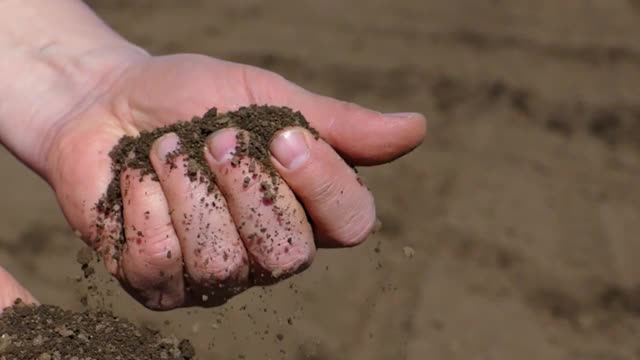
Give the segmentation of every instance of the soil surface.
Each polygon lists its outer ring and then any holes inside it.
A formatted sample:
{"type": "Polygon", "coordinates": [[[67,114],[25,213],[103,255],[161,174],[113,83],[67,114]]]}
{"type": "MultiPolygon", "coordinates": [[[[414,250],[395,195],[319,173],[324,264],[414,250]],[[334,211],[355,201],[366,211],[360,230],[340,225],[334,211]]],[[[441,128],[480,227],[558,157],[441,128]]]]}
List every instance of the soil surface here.
{"type": "MultiPolygon", "coordinates": [[[[89,4],[126,37],[155,53],[196,52],[271,69],[311,90],[385,111],[421,111],[429,117],[429,140],[409,156],[385,167],[360,170],[376,199],[383,229],[363,247],[338,251],[321,251],[309,271],[270,289],[253,289],[220,308],[159,313],[144,310],[108,279],[105,286],[112,294],[108,301],[117,315],[193,341],[199,357],[207,359],[382,360],[394,359],[587,360],[631,360],[640,357],[640,268],[638,264],[640,224],[640,3],[636,0],[382,0],[268,1],[89,0],[89,4]]],[[[42,301],[78,310],[83,295],[74,279],[82,275],[73,257],[82,244],[69,230],[48,187],[5,152],[0,150],[0,261],[42,301]]],[[[97,276],[109,277],[96,265],[97,276]]]]}
{"type": "Polygon", "coordinates": [[[157,331],[139,327],[126,320],[121,319],[107,312],[86,311],[78,313],[48,305],[29,306],[19,302],[0,315],[0,360],[25,360],[29,359],[42,360],[106,360],[119,359],[123,360],[160,359],[186,360],[195,358],[195,350],[189,341],[162,337],[157,331]]]}

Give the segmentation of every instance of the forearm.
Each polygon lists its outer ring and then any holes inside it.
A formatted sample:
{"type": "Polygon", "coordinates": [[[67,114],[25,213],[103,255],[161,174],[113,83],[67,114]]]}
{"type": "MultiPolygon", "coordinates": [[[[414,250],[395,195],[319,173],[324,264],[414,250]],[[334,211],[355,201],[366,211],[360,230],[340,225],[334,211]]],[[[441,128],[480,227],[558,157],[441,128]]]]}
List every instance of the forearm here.
{"type": "Polygon", "coordinates": [[[43,174],[48,151],[56,131],[57,120],[65,116],[84,98],[86,93],[92,91],[128,57],[145,53],[124,40],[100,20],[85,4],[78,0],[0,0],[0,76],[3,80],[0,86],[0,142],[35,170],[43,174]]]}

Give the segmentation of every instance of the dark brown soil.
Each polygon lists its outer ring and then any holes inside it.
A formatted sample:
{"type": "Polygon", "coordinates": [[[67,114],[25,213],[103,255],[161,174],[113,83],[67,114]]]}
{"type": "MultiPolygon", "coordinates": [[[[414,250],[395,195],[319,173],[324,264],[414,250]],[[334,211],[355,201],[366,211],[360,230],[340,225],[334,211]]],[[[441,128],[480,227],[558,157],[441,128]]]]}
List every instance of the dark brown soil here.
{"type": "MultiPolygon", "coordinates": [[[[277,184],[278,175],[270,161],[269,145],[273,137],[279,130],[289,127],[302,127],[307,129],[318,138],[318,132],[312,128],[301,113],[286,107],[252,105],[248,107],[242,107],[236,111],[219,114],[214,106],[201,117],[195,116],[189,121],[182,121],[163,127],[140,133],[138,137],[124,136],[111,151],[113,178],[106,192],[96,205],[99,215],[99,228],[106,219],[118,222],[122,221],[122,196],[120,186],[120,175],[124,169],[139,169],[143,177],[148,176],[158,181],[148,155],[155,140],[168,133],[176,133],[180,139],[179,149],[168,157],[168,162],[174,161],[177,156],[184,155],[188,162],[187,175],[191,180],[209,184],[212,192],[214,177],[204,157],[205,142],[208,136],[217,131],[226,128],[235,128],[241,130],[238,134],[236,150],[231,164],[237,164],[241,158],[246,157],[260,163],[263,169],[272,178],[272,184],[263,183],[265,197],[274,197],[278,189],[277,184]]],[[[124,234],[120,234],[120,243],[125,243],[124,234]]]]}
{"type": "MultiPolygon", "coordinates": [[[[199,53],[268,68],[310,90],[384,111],[420,111],[429,118],[429,139],[408,157],[374,170],[360,171],[374,195],[383,228],[364,246],[347,250],[321,252],[307,272],[288,280],[296,289],[283,286],[247,291],[222,308],[158,313],[143,309],[114,283],[109,284],[114,311],[135,323],[148,324],[190,339],[203,359],[346,360],[430,359],[555,360],[632,360],[640,357],[639,267],[640,241],[640,110],[640,2],[636,0],[602,1],[566,0],[378,0],[274,1],[86,0],[121,34],[154,54],[199,53]],[[409,260],[403,251],[406,245],[415,251],[409,260]],[[283,333],[284,341],[276,341],[274,333],[283,333]]],[[[79,302],[74,283],[64,280],[78,275],[78,265],[69,260],[81,245],[72,235],[47,185],[0,148],[0,262],[43,302],[73,307],[79,302]]],[[[97,274],[107,277],[100,265],[97,274]]]]}
{"type": "Polygon", "coordinates": [[[6,310],[0,318],[0,360],[21,360],[26,359],[51,360],[128,359],[195,359],[195,349],[188,340],[180,340],[170,337],[164,337],[158,332],[148,328],[136,326],[107,312],[86,311],[78,313],[48,305],[32,306],[19,303],[6,310]]]}

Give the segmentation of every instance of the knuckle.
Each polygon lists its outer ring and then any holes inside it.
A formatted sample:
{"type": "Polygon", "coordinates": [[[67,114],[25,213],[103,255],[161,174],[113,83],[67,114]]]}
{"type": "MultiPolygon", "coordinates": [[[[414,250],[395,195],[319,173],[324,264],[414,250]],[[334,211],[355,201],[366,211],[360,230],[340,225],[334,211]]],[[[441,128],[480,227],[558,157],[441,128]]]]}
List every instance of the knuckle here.
{"type": "Polygon", "coordinates": [[[146,265],[152,269],[156,269],[161,270],[175,263],[180,260],[179,256],[167,255],[171,252],[175,254],[179,253],[179,248],[176,247],[177,242],[174,242],[175,238],[169,229],[164,229],[159,231],[152,231],[148,233],[139,233],[142,235],[128,241],[136,241],[136,249],[129,249],[129,251],[139,252],[136,256],[146,265]]]}
{"type": "Polygon", "coordinates": [[[314,189],[309,195],[310,202],[322,219],[318,219],[323,232],[333,241],[344,246],[350,247],[358,245],[365,241],[375,228],[376,218],[375,204],[371,194],[358,191],[347,193],[338,181],[332,181],[332,179],[326,179],[317,183],[314,189]]]}
{"type": "Polygon", "coordinates": [[[247,90],[248,94],[251,98],[258,99],[269,102],[275,100],[282,95],[282,84],[288,84],[289,82],[281,75],[258,67],[246,65],[241,68],[241,76],[247,90]]]}
{"type": "Polygon", "coordinates": [[[312,263],[315,257],[315,248],[311,246],[301,246],[288,252],[289,253],[278,256],[273,256],[265,259],[261,267],[274,278],[283,278],[302,271],[309,267],[312,263]]]}
{"type": "Polygon", "coordinates": [[[351,211],[350,216],[346,217],[342,225],[336,228],[332,235],[335,241],[347,247],[351,247],[356,246],[364,242],[374,230],[376,221],[376,216],[375,207],[371,206],[369,211],[351,211]]]}
{"type": "Polygon", "coordinates": [[[331,178],[323,178],[319,179],[316,179],[315,184],[308,190],[309,192],[307,196],[311,203],[316,203],[322,205],[335,201],[338,196],[340,192],[338,182],[331,178]]]}
{"type": "Polygon", "coordinates": [[[208,287],[224,285],[239,285],[247,282],[249,268],[246,259],[238,255],[237,257],[224,259],[220,257],[206,260],[204,262],[209,264],[200,270],[195,270],[191,276],[193,280],[201,286],[208,287]]]}

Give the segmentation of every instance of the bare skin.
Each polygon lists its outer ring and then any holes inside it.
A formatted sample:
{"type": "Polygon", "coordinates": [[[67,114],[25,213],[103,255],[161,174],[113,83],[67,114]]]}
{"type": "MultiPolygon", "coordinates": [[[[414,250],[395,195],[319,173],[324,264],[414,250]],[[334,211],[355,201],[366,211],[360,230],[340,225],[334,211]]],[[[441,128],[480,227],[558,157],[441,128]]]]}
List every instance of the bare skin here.
{"type": "Polygon", "coordinates": [[[35,303],[36,301],[33,296],[16,281],[10,274],[0,267],[0,286],[2,287],[2,291],[0,291],[0,313],[2,309],[12,305],[18,298],[22,300],[27,303],[35,303]]]}
{"type": "MultiPolygon", "coordinates": [[[[7,0],[0,2],[0,48],[4,58],[0,65],[0,73],[7,81],[0,88],[0,142],[50,184],[71,227],[103,256],[107,268],[133,297],[151,309],[164,310],[186,306],[214,306],[252,285],[262,285],[251,274],[270,274],[270,284],[305,269],[313,260],[317,247],[351,247],[367,239],[374,227],[376,216],[373,195],[361,184],[347,163],[366,166],[384,164],[411,151],[423,141],[427,129],[424,117],[416,113],[384,114],[308,92],[276,74],[260,69],[199,55],[185,54],[155,57],[122,39],[104,24],[79,0],[7,0]],[[222,113],[249,104],[277,104],[300,110],[325,140],[315,141],[306,130],[295,128],[282,130],[271,143],[272,160],[285,183],[276,202],[293,225],[287,230],[269,209],[260,214],[267,232],[290,233],[292,240],[286,251],[270,252],[251,241],[253,215],[248,209],[262,199],[255,186],[244,188],[242,169],[229,166],[230,152],[235,146],[235,129],[226,129],[212,135],[203,149],[225,206],[213,211],[203,208],[199,199],[208,195],[204,186],[192,183],[179,171],[170,171],[164,159],[178,144],[175,134],[168,134],[156,141],[149,156],[160,181],[140,180],[136,171],[126,171],[120,180],[124,198],[124,231],[132,239],[138,231],[144,234],[143,243],[129,242],[122,256],[113,259],[113,244],[97,236],[94,205],[111,181],[109,151],[120,138],[203,113],[214,104],[222,113]],[[204,230],[183,224],[179,217],[188,214],[211,226],[204,230]],[[213,239],[205,248],[195,252],[198,236],[213,239]],[[313,229],[306,214],[313,220],[313,229]]],[[[0,271],[0,310],[18,297],[34,302],[33,297],[4,271],[0,271]]],[[[121,224],[114,224],[111,231],[119,231],[121,224]]]]}

